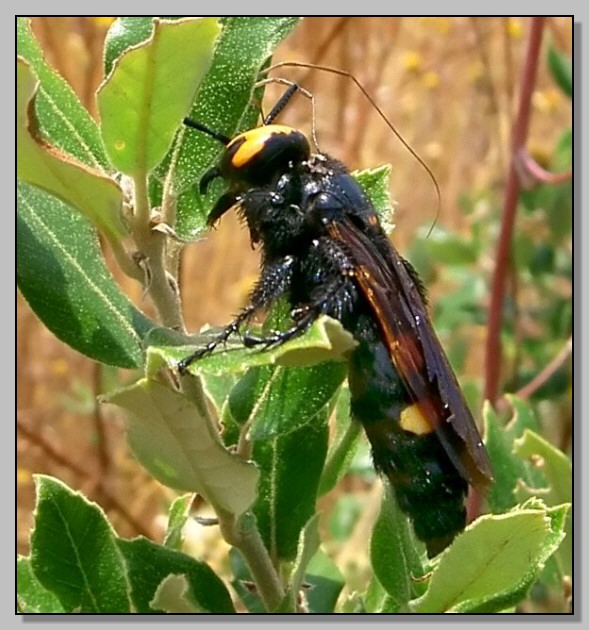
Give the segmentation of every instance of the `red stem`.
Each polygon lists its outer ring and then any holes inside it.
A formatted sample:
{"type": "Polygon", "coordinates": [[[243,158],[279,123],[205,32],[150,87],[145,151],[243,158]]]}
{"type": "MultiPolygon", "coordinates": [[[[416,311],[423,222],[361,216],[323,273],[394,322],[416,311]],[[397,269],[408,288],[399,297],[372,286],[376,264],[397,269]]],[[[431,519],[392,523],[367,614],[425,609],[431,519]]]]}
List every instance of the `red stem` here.
{"type": "Polygon", "coordinates": [[[495,267],[493,275],[489,310],[488,331],[485,360],[485,380],[484,397],[494,404],[498,397],[502,350],[500,337],[502,325],[506,282],[510,262],[511,246],[517,205],[520,188],[520,181],[517,168],[517,155],[525,143],[528,131],[531,107],[531,99],[535,84],[545,17],[536,17],[532,19],[527,51],[522,76],[519,103],[519,108],[512,132],[511,162],[505,189],[501,230],[495,260],[495,267]]]}
{"type": "MultiPolygon", "coordinates": [[[[530,397],[541,387],[561,368],[572,352],[572,337],[569,337],[565,345],[561,350],[544,368],[544,369],[522,388],[515,392],[514,396],[524,400],[530,397]]],[[[501,412],[506,410],[511,406],[506,398],[502,398],[497,405],[497,411],[501,412]]]]}
{"type": "Polygon", "coordinates": [[[530,189],[538,183],[554,185],[564,183],[572,180],[572,169],[565,172],[553,173],[541,167],[529,154],[522,146],[518,155],[518,164],[521,168],[520,175],[523,184],[525,182],[525,187],[530,189]],[[533,181],[524,182],[527,179],[533,181]]]}

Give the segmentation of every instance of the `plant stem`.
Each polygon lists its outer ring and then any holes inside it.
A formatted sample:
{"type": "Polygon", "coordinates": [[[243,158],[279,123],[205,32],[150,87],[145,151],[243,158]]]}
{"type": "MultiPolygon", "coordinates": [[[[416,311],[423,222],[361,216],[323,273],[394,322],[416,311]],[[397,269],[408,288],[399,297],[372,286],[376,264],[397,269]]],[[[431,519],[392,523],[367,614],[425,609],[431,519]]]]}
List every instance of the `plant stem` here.
{"type": "MultiPolygon", "coordinates": [[[[273,565],[269,554],[262,541],[254,516],[250,513],[246,513],[237,518],[219,506],[212,504],[217,516],[221,532],[225,541],[239,550],[242,554],[250,570],[251,575],[267,610],[272,611],[283,601],[285,593],[278,575],[273,565]]],[[[200,378],[187,375],[180,378],[181,386],[183,391],[199,409],[199,413],[209,425],[222,444],[218,431],[218,426],[209,409],[200,378]]]]}
{"type": "Polygon", "coordinates": [[[531,27],[521,83],[518,114],[513,127],[510,166],[505,191],[501,229],[495,260],[495,266],[492,281],[485,360],[485,378],[484,397],[494,405],[498,396],[502,351],[500,336],[503,316],[503,308],[508,267],[510,263],[511,245],[520,186],[520,180],[517,167],[517,157],[526,140],[530,117],[531,99],[535,84],[545,17],[537,17],[532,19],[531,27]]]}
{"type": "Polygon", "coordinates": [[[246,513],[235,519],[234,515],[217,508],[217,513],[222,534],[226,541],[238,549],[242,554],[248,566],[261,598],[268,612],[275,610],[284,599],[285,593],[278,575],[273,565],[267,550],[264,545],[256,525],[255,518],[251,513],[246,513]]]}
{"type": "Polygon", "coordinates": [[[138,249],[144,256],[149,271],[148,278],[148,292],[158,312],[162,325],[181,332],[185,332],[181,311],[180,299],[176,279],[166,271],[167,234],[155,229],[151,220],[146,177],[139,175],[134,178],[135,200],[135,213],[133,219],[133,236],[138,249]]]}
{"type": "MultiPolygon", "coordinates": [[[[169,171],[164,183],[162,195],[162,219],[165,224],[173,229],[176,224],[177,212],[177,197],[174,189],[172,172],[175,170],[171,168],[169,171]]],[[[175,278],[178,278],[180,262],[180,255],[184,246],[178,241],[174,231],[174,238],[168,239],[168,244],[165,264],[169,273],[173,274],[175,278]]],[[[176,142],[171,162],[175,163],[177,159],[180,143],[176,142]]]]}
{"type": "MultiPolygon", "coordinates": [[[[556,356],[529,382],[514,394],[517,397],[524,400],[530,397],[541,387],[561,368],[572,352],[572,337],[570,337],[556,356]]],[[[503,398],[498,401],[497,410],[500,412],[506,411],[511,406],[507,399],[503,398]]]]}
{"type": "Polygon", "coordinates": [[[108,242],[112,252],[120,269],[129,277],[140,282],[144,282],[144,275],[139,265],[133,261],[123,246],[121,242],[105,233],[103,233],[108,242]]]}
{"type": "Polygon", "coordinates": [[[552,185],[564,183],[572,180],[572,168],[565,172],[555,173],[549,171],[541,167],[522,146],[518,156],[520,165],[523,171],[520,176],[523,180],[526,176],[533,181],[528,183],[528,188],[540,183],[552,185]]]}

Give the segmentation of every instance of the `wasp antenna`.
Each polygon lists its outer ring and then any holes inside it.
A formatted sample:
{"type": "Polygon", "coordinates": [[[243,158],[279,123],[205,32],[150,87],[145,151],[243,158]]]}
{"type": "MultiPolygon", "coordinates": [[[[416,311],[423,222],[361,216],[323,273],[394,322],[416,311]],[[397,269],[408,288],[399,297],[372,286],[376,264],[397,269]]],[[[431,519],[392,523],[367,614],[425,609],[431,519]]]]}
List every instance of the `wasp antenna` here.
{"type": "Polygon", "coordinates": [[[282,96],[273,107],[272,109],[264,119],[263,122],[264,125],[268,125],[272,123],[288,103],[292,97],[299,89],[298,84],[292,83],[285,92],[282,96]]]}
{"type": "Polygon", "coordinates": [[[300,93],[311,101],[312,114],[311,125],[311,136],[316,149],[320,152],[316,134],[315,100],[313,94],[299,85],[286,79],[269,77],[258,82],[255,87],[259,87],[271,83],[275,83],[288,86],[288,88],[271,110],[263,119],[263,124],[266,125],[272,124],[276,118],[285,107],[292,97],[296,92],[300,93]]]}
{"type": "Polygon", "coordinates": [[[289,62],[287,61],[274,64],[262,70],[260,74],[266,74],[279,68],[288,67],[294,67],[312,69],[323,71],[348,78],[353,82],[372,105],[381,118],[403,145],[413,156],[425,170],[432,182],[435,188],[438,204],[437,212],[432,225],[428,234],[429,235],[436,223],[440,212],[441,204],[441,192],[436,179],[432,171],[428,165],[400,134],[362,84],[353,74],[347,71],[327,66],[303,62],[289,62]]]}
{"type": "Polygon", "coordinates": [[[206,134],[212,137],[220,142],[226,146],[232,139],[216,131],[211,129],[199,122],[187,117],[183,119],[183,124],[189,127],[193,128],[206,134]]]}

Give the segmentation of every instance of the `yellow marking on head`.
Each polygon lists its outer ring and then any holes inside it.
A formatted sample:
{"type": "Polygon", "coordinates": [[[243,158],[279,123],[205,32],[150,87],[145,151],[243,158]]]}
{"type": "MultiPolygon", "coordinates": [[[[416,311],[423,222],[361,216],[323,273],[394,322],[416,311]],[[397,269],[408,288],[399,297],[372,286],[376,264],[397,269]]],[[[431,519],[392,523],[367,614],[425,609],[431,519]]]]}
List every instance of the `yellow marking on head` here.
{"type": "Polygon", "coordinates": [[[233,145],[238,142],[242,142],[231,159],[231,163],[233,167],[240,168],[245,165],[253,158],[263,150],[269,139],[272,135],[279,134],[287,135],[293,133],[294,129],[291,127],[283,125],[268,125],[249,130],[235,137],[227,146],[227,150],[231,150],[233,145]]]}
{"type": "Polygon", "coordinates": [[[423,435],[431,433],[433,429],[432,425],[428,422],[417,405],[413,404],[403,410],[400,415],[400,426],[405,430],[417,435],[423,435]]]}

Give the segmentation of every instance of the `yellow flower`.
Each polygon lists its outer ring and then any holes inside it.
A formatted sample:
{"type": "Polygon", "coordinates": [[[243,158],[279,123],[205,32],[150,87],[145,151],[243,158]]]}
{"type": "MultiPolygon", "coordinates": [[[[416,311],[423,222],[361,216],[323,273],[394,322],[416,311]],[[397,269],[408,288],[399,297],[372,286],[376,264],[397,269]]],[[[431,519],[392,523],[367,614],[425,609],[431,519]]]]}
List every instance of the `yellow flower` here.
{"type": "Polygon", "coordinates": [[[30,484],[32,480],[32,474],[30,470],[18,466],[17,471],[16,480],[18,485],[23,485],[30,484]]]}
{"type": "Polygon", "coordinates": [[[508,18],[507,23],[507,32],[509,36],[515,39],[519,39],[523,33],[523,27],[521,21],[517,19],[513,18],[508,18]]]}
{"type": "Polygon", "coordinates": [[[431,26],[438,30],[441,34],[446,34],[449,32],[451,25],[451,21],[449,18],[441,17],[424,16],[419,18],[422,23],[427,27],[431,26]]]}
{"type": "Polygon", "coordinates": [[[560,94],[557,89],[551,88],[544,90],[538,90],[533,93],[532,102],[535,108],[539,111],[545,113],[551,113],[558,109],[558,107],[562,99],[560,94]]]}
{"type": "Polygon", "coordinates": [[[403,57],[403,65],[405,69],[411,72],[416,72],[420,69],[421,65],[421,55],[416,51],[407,51],[403,57]]]}
{"type": "Polygon", "coordinates": [[[115,17],[107,16],[100,16],[98,17],[93,17],[92,19],[97,26],[107,28],[114,22],[116,18],[115,17]]]}

